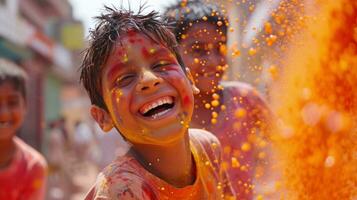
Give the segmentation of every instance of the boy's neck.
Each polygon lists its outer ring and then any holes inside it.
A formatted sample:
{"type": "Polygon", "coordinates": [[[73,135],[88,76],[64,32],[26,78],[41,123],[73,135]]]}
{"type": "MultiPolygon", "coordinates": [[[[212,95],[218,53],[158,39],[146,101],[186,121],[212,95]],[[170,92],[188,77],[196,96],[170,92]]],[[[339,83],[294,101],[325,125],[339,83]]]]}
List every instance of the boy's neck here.
{"type": "Polygon", "coordinates": [[[165,146],[141,145],[134,144],[130,152],[143,166],[147,170],[156,176],[160,178],[170,184],[176,187],[182,187],[193,184],[196,177],[194,175],[194,162],[192,158],[188,133],[186,133],[182,140],[176,141],[175,143],[165,146]]]}
{"type": "Polygon", "coordinates": [[[5,140],[0,140],[0,169],[6,168],[11,163],[12,159],[14,156],[16,150],[16,146],[14,141],[12,137],[11,139],[5,140]]]}

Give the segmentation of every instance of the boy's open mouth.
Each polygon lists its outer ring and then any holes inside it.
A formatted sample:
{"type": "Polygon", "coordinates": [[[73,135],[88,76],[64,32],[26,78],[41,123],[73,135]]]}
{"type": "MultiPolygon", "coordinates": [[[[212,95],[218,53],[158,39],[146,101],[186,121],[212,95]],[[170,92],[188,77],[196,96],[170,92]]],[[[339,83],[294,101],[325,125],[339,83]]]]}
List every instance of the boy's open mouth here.
{"type": "Polygon", "coordinates": [[[175,104],[174,102],[174,98],[170,96],[163,96],[165,97],[161,97],[142,106],[139,110],[140,114],[145,117],[151,117],[155,119],[156,118],[160,116],[161,116],[169,111],[173,108],[175,104]]]}

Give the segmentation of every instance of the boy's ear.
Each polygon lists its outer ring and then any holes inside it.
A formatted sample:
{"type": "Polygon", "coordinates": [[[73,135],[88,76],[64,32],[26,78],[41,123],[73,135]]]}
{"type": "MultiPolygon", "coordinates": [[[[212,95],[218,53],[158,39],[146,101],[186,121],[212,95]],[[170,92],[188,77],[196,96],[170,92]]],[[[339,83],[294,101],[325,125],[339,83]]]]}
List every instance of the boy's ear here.
{"type": "Polygon", "coordinates": [[[196,95],[200,93],[200,91],[196,86],[192,75],[189,68],[188,67],[184,68],[186,69],[186,74],[188,78],[191,83],[191,85],[193,93],[194,94],[196,95]]]}
{"type": "Polygon", "coordinates": [[[103,131],[107,132],[111,130],[113,127],[113,122],[108,112],[105,110],[95,105],[92,105],[90,111],[90,112],[92,116],[99,125],[103,131]]]}

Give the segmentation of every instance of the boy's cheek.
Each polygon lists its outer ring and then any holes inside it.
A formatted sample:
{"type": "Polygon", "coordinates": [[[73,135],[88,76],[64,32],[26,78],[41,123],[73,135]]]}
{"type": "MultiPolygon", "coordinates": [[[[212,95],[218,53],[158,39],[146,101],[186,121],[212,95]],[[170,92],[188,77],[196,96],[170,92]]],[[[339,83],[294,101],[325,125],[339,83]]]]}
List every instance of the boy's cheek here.
{"type": "Polygon", "coordinates": [[[124,96],[122,91],[117,89],[113,89],[111,90],[107,90],[107,91],[103,93],[107,108],[111,116],[111,117],[115,124],[117,123],[121,123],[123,122],[122,117],[120,114],[121,113],[119,109],[120,109],[121,106],[119,105],[123,103],[123,101],[122,97],[124,96]]]}
{"type": "Polygon", "coordinates": [[[185,77],[177,80],[179,88],[178,87],[180,96],[181,94],[182,102],[184,107],[188,107],[193,106],[193,93],[191,84],[188,79],[189,78],[185,77]]]}

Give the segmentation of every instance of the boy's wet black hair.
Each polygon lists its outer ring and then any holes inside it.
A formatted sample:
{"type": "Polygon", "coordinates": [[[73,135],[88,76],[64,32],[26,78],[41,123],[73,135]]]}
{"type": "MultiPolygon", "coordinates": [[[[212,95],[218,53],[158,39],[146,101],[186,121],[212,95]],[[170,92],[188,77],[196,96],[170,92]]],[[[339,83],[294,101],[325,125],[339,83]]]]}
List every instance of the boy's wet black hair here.
{"type": "Polygon", "coordinates": [[[167,24],[161,19],[157,11],[152,11],[147,14],[143,14],[143,10],[145,9],[145,4],[141,6],[136,14],[133,11],[122,8],[118,9],[113,7],[104,6],[104,11],[100,16],[94,17],[97,21],[95,29],[90,31],[90,36],[89,47],[84,52],[84,57],[80,69],[80,81],[88,93],[92,104],[96,105],[107,110],[102,94],[101,84],[102,78],[102,70],[109,56],[112,52],[114,44],[121,41],[121,35],[129,31],[137,31],[144,34],[156,42],[165,46],[176,56],[177,60],[183,69],[186,69],[178,50],[178,46],[174,36],[171,32],[167,24]]]}
{"type": "Polygon", "coordinates": [[[174,33],[178,42],[182,39],[187,30],[195,23],[204,22],[210,23],[216,26],[218,31],[222,31],[223,36],[226,36],[227,32],[228,21],[227,16],[222,13],[220,8],[215,4],[211,3],[207,1],[197,0],[189,0],[185,1],[181,0],[177,0],[176,3],[170,6],[165,9],[164,14],[165,19],[170,25],[174,27],[172,30],[174,33]]]}
{"type": "Polygon", "coordinates": [[[0,58],[0,85],[7,83],[11,83],[15,90],[20,92],[24,99],[26,100],[26,85],[27,75],[25,71],[14,63],[3,58],[0,58]]]}

